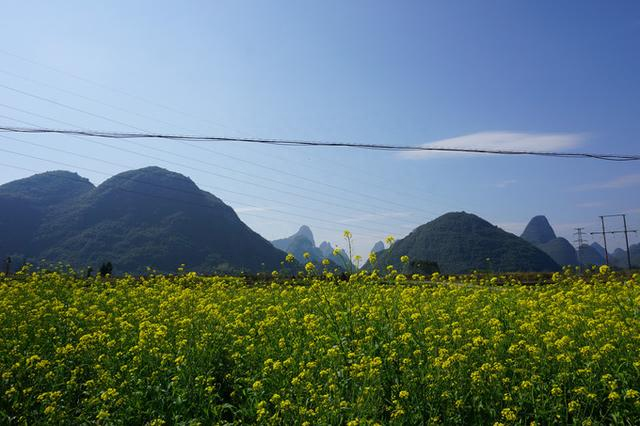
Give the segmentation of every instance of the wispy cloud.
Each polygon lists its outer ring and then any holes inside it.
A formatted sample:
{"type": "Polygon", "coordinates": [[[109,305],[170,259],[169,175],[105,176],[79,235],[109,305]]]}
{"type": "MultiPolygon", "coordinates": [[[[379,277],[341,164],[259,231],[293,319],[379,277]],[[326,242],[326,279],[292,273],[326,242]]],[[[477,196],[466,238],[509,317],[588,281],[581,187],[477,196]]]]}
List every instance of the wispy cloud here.
{"type": "MultiPolygon", "coordinates": [[[[541,152],[546,151],[562,151],[579,146],[585,140],[585,135],[573,133],[533,133],[502,131],[493,131],[476,133],[435,141],[420,146],[431,148],[476,149],[485,150],[512,150],[541,152]]],[[[410,159],[421,159],[444,155],[453,156],[480,155],[471,153],[447,153],[427,151],[412,151],[398,154],[401,158],[410,159]]]]}
{"type": "Polygon", "coordinates": [[[608,189],[616,189],[632,187],[640,186],[640,174],[630,174],[628,175],[620,176],[616,178],[606,181],[602,182],[597,182],[577,187],[578,190],[608,189]]]}
{"type": "Polygon", "coordinates": [[[380,219],[389,218],[399,218],[411,216],[412,212],[387,212],[385,213],[365,214],[355,217],[347,218],[339,220],[340,223],[355,223],[364,221],[380,219]]]}

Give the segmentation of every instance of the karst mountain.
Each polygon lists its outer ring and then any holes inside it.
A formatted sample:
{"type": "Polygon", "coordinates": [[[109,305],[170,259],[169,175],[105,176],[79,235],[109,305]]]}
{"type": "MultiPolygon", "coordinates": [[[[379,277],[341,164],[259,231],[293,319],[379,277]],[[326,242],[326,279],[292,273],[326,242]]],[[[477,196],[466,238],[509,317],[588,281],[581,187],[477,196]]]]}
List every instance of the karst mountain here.
{"type": "Polygon", "coordinates": [[[61,262],[79,268],[96,267],[107,261],[113,264],[115,273],[143,273],[150,267],[162,272],[174,272],[183,263],[188,269],[205,273],[222,272],[257,272],[278,269],[286,254],[275,247],[241,221],[233,209],[213,195],[200,189],[188,177],[157,167],[149,167],[117,174],[96,187],[88,180],[73,173],[62,171],[48,172],[0,185],[0,257],[12,256],[15,262],[37,262],[44,258],[50,262],[61,262]]]}

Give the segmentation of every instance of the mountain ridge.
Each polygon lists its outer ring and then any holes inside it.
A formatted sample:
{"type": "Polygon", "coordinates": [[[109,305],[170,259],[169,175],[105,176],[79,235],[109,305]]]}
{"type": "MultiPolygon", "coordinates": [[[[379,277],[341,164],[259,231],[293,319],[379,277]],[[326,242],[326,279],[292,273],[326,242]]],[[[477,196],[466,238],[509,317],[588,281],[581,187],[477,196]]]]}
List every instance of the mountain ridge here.
{"type": "MultiPolygon", "coordinates": [[[[496,272],[523,271],[554,271],[559,269],[559,265],[546,254],[530,243],[501,229],[476,215],[464,212],[450,212],[418,227],[404,238],[396,241],[391,247],[377,254],[377,269],[383,269],[388,265],[393,265],[399,272],[407,268],[400,261],[401,256],[407,255],[412,262],[436,262],[442,273],[467,273],[476,270],[492,270],[496,272]]],[[[366,267],[369,269],[373,266],[367,263],[366,267]]]]}
{"type": "Polygon", "coordinates": [[[545,215],[539,215],[533,217],[529,222],[520,237],[529,242],[547,254],[557,263],[562,266],[578,266],[580,263],[577,251],[569,241],[562,237],[558,237],[545,215]]]}
{"type": "MultiPolygon", "coordinates": [[[[8,195],[34,205],[39,214],[31,223],[35,230],[28,245],[14,250],[6,244],[0,246],[5,255],[23,255],[25,259],[59,261],[78,267],[95,266],[105,261],[111,261],[118,272],[143,273],[148,266],[163,272],[172,272],[185,262],[191,270],[202,272],[225,271],[256,271],[278,269],[285,255],[242,222],[232,208],[210,193],[200,190],[192,180],[183,175],[154,166],[124,172],[108,179],[95,188],[92,183],[88,190],[72,192],[63,202],[48,203],[23,196],[26,188],[38,185],[41,177],[36,175],[15,185],[14,181],[0,187],[3,202],[0,207],[7,203],[8,195]]],[[[3,214],[0,230],[5,230],[14,219],[3,214]]]]}
{"type": "Polygon", "coordinates": [[[544,244],[553,240],[557,237],[547,218],[543,215],[537,215],[530,220],[520,237],[525,240],[533,244],[544,244]]]}
{"type": "Polygon", "coordinates": [[[315,240],[311,229],[306,225],[301,225],[299,229],[289,237],[273,240],[270,242],[277,248],[293,255],[299,262],[304,263],[311,261],[317,264],[321,263],[323,259],[328,259],[331,263],[331,267],[337,267],[344,268],[346,263],[348,268],[349,261],[341,256],[337,256],[333,254],[334,249],[329,242],[323,241],[317,248],[315,245],[315,240]],[[304,257],[305,253],[309,253],[309,260],[304,257]]]}

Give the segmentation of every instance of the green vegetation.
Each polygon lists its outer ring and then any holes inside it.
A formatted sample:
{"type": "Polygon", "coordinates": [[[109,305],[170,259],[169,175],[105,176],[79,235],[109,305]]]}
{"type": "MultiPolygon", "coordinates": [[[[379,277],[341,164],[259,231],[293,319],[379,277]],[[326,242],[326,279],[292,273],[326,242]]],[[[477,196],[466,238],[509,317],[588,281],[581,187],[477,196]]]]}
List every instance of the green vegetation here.
{"type": "MultiPolygon", "coordinates": [[[[269,242],[246,226],[231,208],[213,195],[201,190],[188,177],[155,166],[118,174],[95,188],[88,180],[70,172],[48,172],[5,184],[0,187],[0,258],[12,257],[14,271],[26,262],[37,264],[43,259],[55,263],[69,264],[78,269],[98,271],[103,263],[112,262],[114,274],[143,273],[150,267],[159,272],[172,272],[182,264],[199,273],[210,274],[269,273],[274,270],[282,271],[281,261],[290,252],[302,265],[312,261],[317,269],[324,269],[323,261],[328,259],[330,268],[352,271],[362,266],[355,256],[350,260],[346,246],[341,255],[336,255],[331,244],[324,242],[316,246],[311,230],[305,225],[291,237],[269,242]]],[[[383,270],[388,266],[399,268],[405,273],[468,273],[475,270],[494,272],[523,271],[557,271],[561,265],[576,265],[576,252],[566,240],[557,237],[544,216],[534,217],[520,239],[476,216],[465,213],[448,213],[416,229],[409,235],[385,250],[381,241],[374,246],[378,256],[377,267],[383,270]],[[404,255],[410,256],[411,264],[402,266],[399,260],[404,255]]],[[[588,262],[598,255],[594,249],[588,248],[592,253],[581,253],[588,262]]],[[[290,274],[300,270],[300,264],[287,265],[290,274]]],[[[617,267],[624,255],[611,256],[617,267]]]]}
{"type": "Polygon", "coordinates": [[[402,267],[400,259],[404,254],[414,261],[435,262],[442,273],[450,274],[467,273],[477,270],[498,272],[521,271],[555,271],[561,268],[549,256],[528,242],[493,225],[475,215],[462,212],[446,214],[428,223],[417,228],[406,237],[397,241],[389,248],[377,254],[378,268],[382,269],[390,265],[398,269],[402,267]]]}
{"type": "Polygon", "coordinates": [[[432,277],[433,284],[401,284],[407,278],[393,270],[384,281],[361,272],[346,281],[312,274],[300,279],[248,284],[242,277],[204,277],[182,271],[176,276],[82,278],[63,273],[21,273],[8,277],[0,274],[0,424],[209,424],[228,423],[295,424],[532,424],[637,424],[640,420],[640,321],[637,312],[640,301],[640,274],[625,278],[603,268],[583,276],[556,273],[546,286],[521,286],[514,278],[491,276],[432,277]]]}
{"type": "Polygon", "coordinates": [[[118,174],[95,188],[88,180],[68,172],[49,172],[0,186],[0,258],[12,257],[18,266],[25,260],[36,263],[43,259],[53,262],[61,262],[83,269],[91,265],[96,271],[105,262],[112,261],[115,273],[144,273],[147,266],[166,272],[174,271],[186,261],[193,270],[204,273],[249,271],[254,272],[277,270],[285,254],[244,224],[232,209],[214,196],[201,190],[187,177],[156,167],[149,167],[118,174]]]}

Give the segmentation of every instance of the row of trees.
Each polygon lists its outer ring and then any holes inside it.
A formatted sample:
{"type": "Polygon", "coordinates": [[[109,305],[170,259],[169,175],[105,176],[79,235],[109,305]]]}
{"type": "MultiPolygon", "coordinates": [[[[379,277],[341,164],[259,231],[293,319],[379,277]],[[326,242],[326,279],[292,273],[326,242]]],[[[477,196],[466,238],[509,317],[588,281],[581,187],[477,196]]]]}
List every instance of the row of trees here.
{"type": "MultiPolygon", "coordinates": [[[[104,276],[113,274],[113,264],[109,261],[101,264],[99,271],[99,275],[104,276]]],[[[11,267],[13,260],[9,255],[4,262],[4,268],[3,268],[5,275],[10,275],[12,271],[11,267]]],[[[91,277],[93,273],[93,268],[88,266],[86,276],[91,277]]]]}

